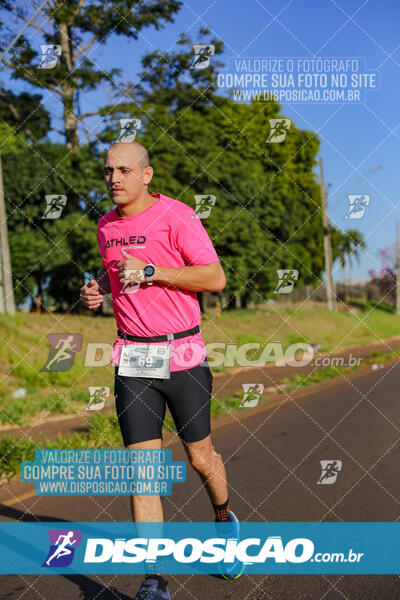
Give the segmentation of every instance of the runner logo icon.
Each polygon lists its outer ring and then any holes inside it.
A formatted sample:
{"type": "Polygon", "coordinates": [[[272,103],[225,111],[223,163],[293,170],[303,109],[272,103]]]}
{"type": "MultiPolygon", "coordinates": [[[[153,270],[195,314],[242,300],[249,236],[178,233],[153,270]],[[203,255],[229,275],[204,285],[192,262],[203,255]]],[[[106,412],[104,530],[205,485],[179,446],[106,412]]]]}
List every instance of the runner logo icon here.
{"type": "Polygon", "coordinates": [[[75,356],[75,352],[81,350],[82,340],[82,336],[76,333],[72,334],[66,333],[61,334],[58,333],[54,334],[47,334],[47,336],[50,346],[49,356],[45,365],[40,371],[64,372],[69,370],[73,364],[75,356]]]}
{"type": "Polygon", "coordinates": [[[194,196],[196,204],[195,213],[191,218],[196,218],[205,219],[210,215],[212,207],[215,206],[216,200],[215,195],[196,195],[194,196]]]}
{"type": "Polygon", "coordinates": [[[106,401],[109,397],[110,393],[110,387],[106,386],[88,386],[90,397],[88,404],[85,410],[101,410],[104,408],[106,401]]]}
{"type": "Polygon", "coordinates": [[[292,291],[295,281],[297,281],[299,276],[299,271],[295,269],[277,269],[278,279],[278,283],[274,293],[289,293],[292,291]]]}
{"type": "Polygon", "coordinates": [[[258,405],[261,394],[262,395],[264,388],[263,384],[244,383],[246,384],[242,384],[243,392],[243,397],[242,401],[239,406],[240,407],[252,408],[258,405]]]}
{"type": "Polygon", "coordinates": [[[348,197],[349,203],[348,212],[344,218],[355,219],[361,219],[364,215],[366,208],[370,203],[370,196],[366,194],[357,195],[350,194],[348,197]]]}
{"type": "Polygon", "coordinates": [[[282,143],[285,139],[286,135],[290,128],[291,123],[291,119],[269,119],[270,125],[270,132],[266,141],[268,143],[282,143]]]}
{"type": "Polygon", "coordinates": [[[57,64],[58,60],[62,53],[62,49],[61,45],[40,45],[41,51],[41,60],[38,68],[45,69],[50,69],[54,68],[57,64]]]}
{"type": "Polygon", "coordinates": [[[213,56],[215,52],[215,46],[206,44],[193,44],[193,48],[195,55],[193,62],[190,66],[191,69],[199,70],[204,69],[208,67],[210,63],[211,56],[213,56]]]}
{"type": "Polygon", "coordinates": [[[132,118],[128,119],[119,119],[120,125],[120,133],[118,141],[123,142],[131,142],[135,141],[136,135],[141,126],[141,120],[136,118],[132,118]]]}
{"type": "Polygon", "coordinates": [[[51,529],[53,530],[47,530],[48,537],[49,535],[50,547],[46,559],[42,565],[42,567],[51,567],[56,568],[69,566],[73,560],[76,547],[80,546],[82,538],[82,533],[80,530],[72,529],[51,529]]]}
{"type": "Polygon", "coordinates": [[[332,484],[336,482],[337,477],[338,473],[342,470],[342,461],[338,460],[321,460],[320,462],[322,471],[319,479],[316,484],[332,484]]]}
{"type": "Polygon", "coordinates": [[[62,212],[67,202],[67,195],[45,195],[46,204],[46,208],[44,213],[41,219],[58,219],[62,214],[62,212]]]}
{"type": "Polygon", "coordinates": [[[140,288],[141,281],[144,281],[143,270],[139,269],[125,269],[124,273],[125,281],[122,290],[121,288],[121,293],[127,294],[128,293],[136,293],[140,288]]]}

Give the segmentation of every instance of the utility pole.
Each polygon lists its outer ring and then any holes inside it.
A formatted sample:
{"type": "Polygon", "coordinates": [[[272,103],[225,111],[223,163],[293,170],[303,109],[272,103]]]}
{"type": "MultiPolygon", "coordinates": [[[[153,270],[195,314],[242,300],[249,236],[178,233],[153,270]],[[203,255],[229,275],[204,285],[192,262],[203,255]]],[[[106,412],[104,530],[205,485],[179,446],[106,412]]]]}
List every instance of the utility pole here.
{"type": "Polygon", "coordinates": [[[336,299],[332,271],[332,255],[331,240],[327,207],[326,192],[323,169],[323,162],[321,157],[319,161],[320,169],[320,177],[321,199],[323,223],[324,247],[325,267],[327,279],[327,295],[328,309],[336,312],[336,299]]]}
{"type": "Polygon", "coordinates": [[[396,309],[397,315],[400,315],[400,252],[399,227],[399,223],[397,220],[396,227],[396,249],[397,263],[396,286],[396,309]]]}
{"type": "Polygon", "coordinates": [[[0,156],[0,312],[14,315],[15,311],[14,296],[13,292],[12,277],[8,239],[7,220],[4,197],[1,155],[0,156]]]}

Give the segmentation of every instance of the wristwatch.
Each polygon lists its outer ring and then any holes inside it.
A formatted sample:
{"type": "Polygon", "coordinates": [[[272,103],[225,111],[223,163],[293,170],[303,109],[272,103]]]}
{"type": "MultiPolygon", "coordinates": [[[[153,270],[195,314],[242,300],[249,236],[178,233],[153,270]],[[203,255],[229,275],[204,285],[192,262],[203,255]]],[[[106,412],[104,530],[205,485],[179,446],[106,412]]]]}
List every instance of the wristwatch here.
{"type": "Polygon", "coordinates": [[[154,283],[153,282],[152,278],[155,272],[155,268],[154,265],[150,264],[145,265],[145,266],[143,270],[146,281],[148,285],[152,285],[154,283]]]}

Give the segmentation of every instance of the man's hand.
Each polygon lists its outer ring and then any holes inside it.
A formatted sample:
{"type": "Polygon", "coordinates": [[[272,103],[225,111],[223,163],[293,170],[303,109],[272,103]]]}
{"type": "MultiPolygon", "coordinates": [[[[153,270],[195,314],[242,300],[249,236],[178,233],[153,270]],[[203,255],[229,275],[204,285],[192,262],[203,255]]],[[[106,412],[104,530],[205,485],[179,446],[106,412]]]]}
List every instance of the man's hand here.
{"type": "Polygon", "coordinates": [[[125,249],[121,249],[121,253],[126,257],[126,260],[122,260],[117,263],[119,271],[119,278],[122,284],[127,281],[136,282],[143,282],[146,280],[143,271],[144,267],[147,263],[142,261],[139,259],[134,257],[128,253],[125,249]]]}
{"type": "Polygon", "coordinates": [[[90,309],[97,309],[103,301],[104,297],[100,291],[99,285],[96,280],[92,280],[88,283],[81,287],[80,294],[81,301],[83,305],[90,309]]]}

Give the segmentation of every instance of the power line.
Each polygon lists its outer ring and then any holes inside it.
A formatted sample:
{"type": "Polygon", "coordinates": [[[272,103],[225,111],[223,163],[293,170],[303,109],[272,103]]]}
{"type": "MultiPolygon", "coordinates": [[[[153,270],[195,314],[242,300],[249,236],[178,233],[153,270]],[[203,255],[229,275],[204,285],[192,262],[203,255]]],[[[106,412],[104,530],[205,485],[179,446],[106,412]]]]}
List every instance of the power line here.
{"type": "Polygon", "coordinates": [[[0,57],[0,61],[3,61],[5,56],[9,51],[15,44],[21,36],[22,34],[36,17],[38,13],[42,10],[43,6],[48,2],[51,7],[50,0],[44,0],[44,1],[38,8],[32,16],[26,23],[19,33],[17,34],[4,51],[0,57]]]}

